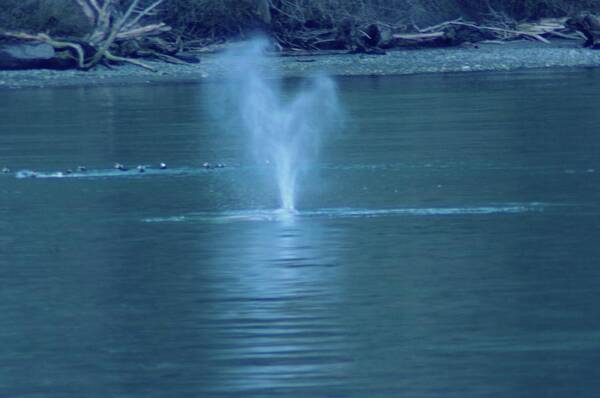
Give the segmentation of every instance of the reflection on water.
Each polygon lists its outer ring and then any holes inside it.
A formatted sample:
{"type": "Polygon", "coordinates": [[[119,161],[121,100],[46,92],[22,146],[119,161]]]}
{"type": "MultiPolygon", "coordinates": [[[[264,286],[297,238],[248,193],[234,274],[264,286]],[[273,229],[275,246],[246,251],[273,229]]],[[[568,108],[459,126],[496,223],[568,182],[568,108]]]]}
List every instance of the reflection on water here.
{"type": "Polygon", "coordinates": [[[206,85],[177,85],[4,91],[0,97],[0,167],[39,171],[42,178],[15,178],[15,174],[0,175],[0,396],[12,397],[360,397],[596,397],[600,387],[600,308],[599,304],[600,163],[599,71],[339,79],[338,86],[349,117],[347,130],[326,144],[298,199],[298,213],[285,217],[271,210],[279,206],[277,188],[269,178],[269,167],[247,156],[244,139],[235,128],[223,133],[201,102],[206,85]],[[125,173],[110,169],[116,161],[127,165],[168,163],[170,169],[125,173]],[[88,173],[54,174],[84,164],[88,173]],[[203,162],[227,164],[223,170],[204,170],[203,162]]]}
{"type": "Polygon", "coordinates": [[[226,287],[215,294],[214,322],[219,325],[219,336],[227,348],[216,352],[215,361],[223,367],[222,377],[228,381],[226,390],[253,390],[287,388],[301,385],[308,388],[339,383],[344,374],[345,353],[350,351],[336,308],[340,298],[339,273],[343,271],[334,250],[327,247],[326,235],[331,234],[342,240],[341,232],[316,223],[298,223],[291,217],[277,223],[246,229],[228,237],[214,254],[213,271],[217,277],[226,269],[232,276],[226,287]]]}

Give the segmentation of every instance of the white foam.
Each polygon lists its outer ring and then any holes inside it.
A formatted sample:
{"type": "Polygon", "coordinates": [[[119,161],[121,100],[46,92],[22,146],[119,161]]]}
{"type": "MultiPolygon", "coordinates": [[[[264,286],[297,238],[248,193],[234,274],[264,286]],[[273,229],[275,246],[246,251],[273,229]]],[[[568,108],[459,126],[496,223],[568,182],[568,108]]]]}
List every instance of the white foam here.
{"type": "Polygon", "coordinates": [[[338,218],[365,218],[411,216],[442,216],[467,215],[514,214],[543,211],[544,207],[541,203],[529,203],[525,204],[514,204],[471,207],[405,208],[372,209],[360,208],[329,208],[290,212],[279,209],[275,210],[245,210],[221,212],[211,212],[193,213],[188,215],[148,218],[142,221],[147,222],[212,222],[216,223],[262,221],[281,221],[293,219],[338,218]]]}

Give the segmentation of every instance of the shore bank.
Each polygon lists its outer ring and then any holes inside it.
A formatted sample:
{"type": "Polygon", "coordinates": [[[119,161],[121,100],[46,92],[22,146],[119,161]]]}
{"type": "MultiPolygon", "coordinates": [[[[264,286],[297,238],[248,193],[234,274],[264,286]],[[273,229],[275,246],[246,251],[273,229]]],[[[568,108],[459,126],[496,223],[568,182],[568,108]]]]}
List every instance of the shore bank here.
{"type": "MultiPolygon", "coordinates": [[[[329,54],[325,53],[287,56],[274,55],[268,58],[266,67],[285,77],[301,77],[321,72],[336,76],[380,76],[434,73],[490,71],[507,71],[542,68],[559,68],[596,67],[600,66],[600,51],[582,48],[581,43],[564,40],[557,40],[549,44],[527,41],[518,41],[501,44],[481,44],[476,47],[389,51],[386,55],[344,54],[329,54]]],[[[136,84],[174,82],[197,82],[222,78],[225,71],[223,59],[216,53],[208,53],[201,56],[201,63],[192,65],[176,65],[159,62],[150,63],[158,72],[153,72],[131,65],[125,65],[111,69],[99,67],[87,72],[72,70],[64,71],[42,70],[10,71],[0,71],[0,89],[16,89],[30,87],[90,86],[120,84],[136,84]]]]}

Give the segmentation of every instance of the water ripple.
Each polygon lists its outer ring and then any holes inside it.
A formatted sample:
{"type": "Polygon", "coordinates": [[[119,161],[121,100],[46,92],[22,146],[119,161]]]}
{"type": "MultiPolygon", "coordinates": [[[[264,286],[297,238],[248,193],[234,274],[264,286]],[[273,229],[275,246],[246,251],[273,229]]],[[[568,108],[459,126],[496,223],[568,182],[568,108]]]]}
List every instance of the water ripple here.
{"type": "Polygon", "coordinates": [[[103,169],[71,172],[55,171],[41,172],[29,170],[22,170],[18,171],[14,174],[17,179],[26,179],[30,178],[43,179],[92,179],[107,178],[130,177],[153,176],[161,175],[162,176],[194,175],[224,170],[221,168],[202,168],[185,167],[164,169],[154,168],[146,168],[144,172],[140,172],[137,168],[133,167],[127,170],[109,169],[103,169]]]}
{"type": "Polygon", "coordinates": [[[545,206],[540,203],[533,203],[493,205],[470,207],[442,207],[424,208],[414,207],[379,209],[355,208],[329,208],[299,211],[291,213],[280,210],[248,210],[217,212],[201,212],[178,216],[156,217],[146,218],[141,221],[148,223],[202,222],[227,223],[227,222],[278,221],[321,218],[331,219],[346,218],[368,218],[402,216],[436,216],[469,215],[512,214],[543,211],[545,206]]]}
{"type": "MultiPolygon", "coordinates": [[[[38,178],[43,179],[90,179],[151,176],[182,176],[199,175],[211,172],[227,170],[240,172],[242,171],[259,173],[269,171],[272,166],[264,165],[254,165],[229,165],[223,168],[209,167],[211,168],[189,166],[165,169],[160,169],[156,167],[147,167],[144,172],[139,172],[136,167],[132,167],[127,170],[107,169],[98,169],[83,171],[36,171],[24,169],[8,175],[13,175],[18,179],[38,178]]],[[[585,168],[572,168],[566,169],[560,166],[551,167],[545,166],[521,166],[494,164],[465,165],[460,163],[451,164],[415,163],[386,163],[384,164],[340,164],[315,166],[316,169],[339,171],[398,171],[419,169],[432,170],[444,170],[448,169],[494,171],[504,171],[508,172],[523,171],[546,174],[591,174],[596,173],[596,168],[589,167],[585,168]]]]}

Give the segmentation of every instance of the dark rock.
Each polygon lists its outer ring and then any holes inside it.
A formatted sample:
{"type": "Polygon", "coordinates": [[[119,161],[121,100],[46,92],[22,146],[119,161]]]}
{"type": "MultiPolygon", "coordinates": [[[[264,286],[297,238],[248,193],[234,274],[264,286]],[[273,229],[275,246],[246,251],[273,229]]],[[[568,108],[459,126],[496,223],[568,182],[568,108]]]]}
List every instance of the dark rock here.
{"type": "Polygon", "coordinates": [[[363,42],[365,46],[370,48],[377,47],[381,40],[382,36],[379,25],[375,24],[370,24],[365,30],[366,35],[363,35],[363,42]]]}
{"type": "Polygon", "coordinates": [[[27,69],[33,69],[46,68],[52,62],[55,57],[55,52],[53,47],[45,43],[40,42],[0,41],[0,69],[8,70],[27,69]]]}
{"type": "Polygon", "coordinates": [[[574,30],[581,32],[587,39],[583,46],[595,49],[600,49],[600,17],[590,14],[582,14],[566,20],[566,26],[574,30]]]}

